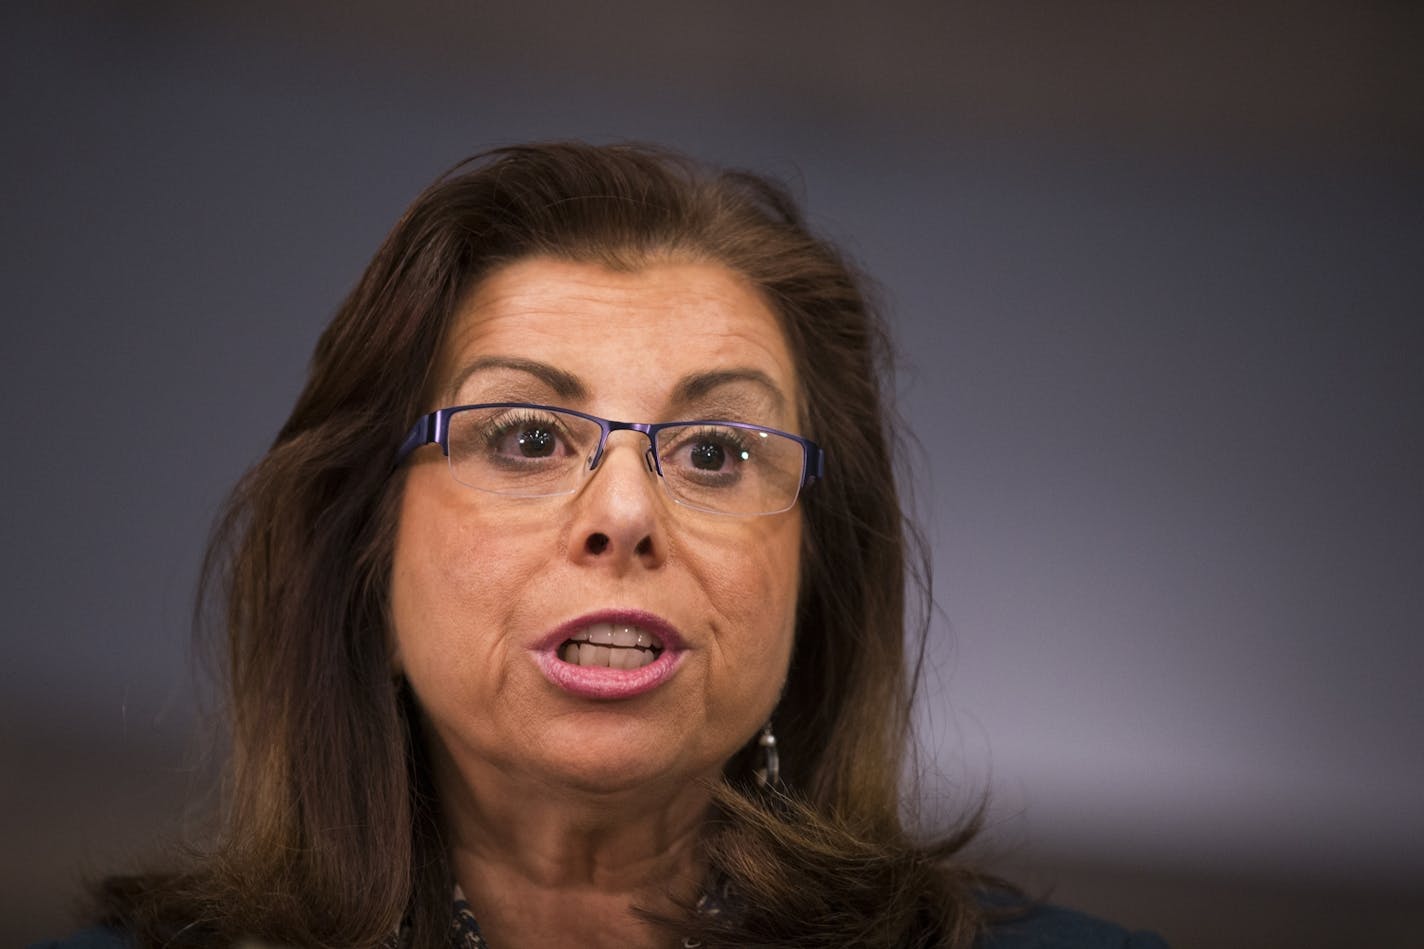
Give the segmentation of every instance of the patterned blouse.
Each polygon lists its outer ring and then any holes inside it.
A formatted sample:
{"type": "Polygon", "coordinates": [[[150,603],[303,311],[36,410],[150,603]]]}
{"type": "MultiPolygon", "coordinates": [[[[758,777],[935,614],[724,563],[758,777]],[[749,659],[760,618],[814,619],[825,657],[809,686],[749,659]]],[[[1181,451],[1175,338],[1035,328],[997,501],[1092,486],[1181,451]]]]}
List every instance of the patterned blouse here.
{"type": "Polygon", "coordinates": [[[479,926],[463,893],[457,885],[455,893],[450,939],[451,949],[488,949],[488,945],[482,935],[479,926]]]}

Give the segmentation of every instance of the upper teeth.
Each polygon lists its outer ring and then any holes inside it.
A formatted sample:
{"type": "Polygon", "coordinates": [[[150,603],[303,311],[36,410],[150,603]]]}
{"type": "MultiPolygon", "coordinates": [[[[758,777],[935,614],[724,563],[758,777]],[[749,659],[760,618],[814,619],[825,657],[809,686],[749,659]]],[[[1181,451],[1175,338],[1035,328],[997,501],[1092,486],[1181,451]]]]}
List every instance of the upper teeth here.
{"type": "Polygon", "coordinates": [[[568,637],[572,642],[587,642],[599,645],[626,647],[657,648],[662,645],[657,639],[647,632],[633,625],[609,623],[596,623],[568,637]]]}
{"type": "Polygon", "coordinates": [[[577,632],[559,647],[558,656],[562,661],[585,667],[593,666],[632,670],[653,663],[660,653],[663,644],[651,634],[629,624],[597,623],[577,632]]]}

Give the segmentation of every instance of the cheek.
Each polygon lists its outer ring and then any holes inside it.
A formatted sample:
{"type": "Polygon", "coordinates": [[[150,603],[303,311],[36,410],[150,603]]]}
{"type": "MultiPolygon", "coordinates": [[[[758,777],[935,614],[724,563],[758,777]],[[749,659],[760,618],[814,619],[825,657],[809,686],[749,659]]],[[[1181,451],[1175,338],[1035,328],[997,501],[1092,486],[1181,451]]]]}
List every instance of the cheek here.
{"type": "Polygon", "coordinates": [[[513,532],[472,510],[466,498],[447,499],[445,492],[421,490],[424,486],[414,479],[401,503],[392,567],[391,618],[394,657],[398,668],[411,674],[415,669],[450,669],[477,664],[487,667],[488,654],[505,646],[501,632],[536,564],[547,558],[549,539],[537,530],[513,532]]]}
{"type": "Polygon", "coordinates": [[[800,576],[800,519],[788,517],[782,522],[756,523],[757,530],[722,550],[716,560],[708,562],[702,578],[709,605],[715,615],[723,659],[743,684],[778,694],[785,676],[795,636],[795,622],[800,576]]]}

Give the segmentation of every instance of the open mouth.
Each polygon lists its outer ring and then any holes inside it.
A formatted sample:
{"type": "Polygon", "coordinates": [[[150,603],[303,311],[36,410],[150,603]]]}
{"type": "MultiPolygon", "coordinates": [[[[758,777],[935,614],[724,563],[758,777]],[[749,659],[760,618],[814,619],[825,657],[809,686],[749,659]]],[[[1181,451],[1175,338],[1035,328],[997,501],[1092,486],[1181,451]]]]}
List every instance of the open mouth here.
{"type": "Polygon", "coordinates": [[[563,662],[584,667],[602,667],[616,669],[637,669],[654,662],[663,651],[664,645],[655,635],[635,625],[620,623],[596,623],[577,632],[558,647],[557,655],[563,662]]]}

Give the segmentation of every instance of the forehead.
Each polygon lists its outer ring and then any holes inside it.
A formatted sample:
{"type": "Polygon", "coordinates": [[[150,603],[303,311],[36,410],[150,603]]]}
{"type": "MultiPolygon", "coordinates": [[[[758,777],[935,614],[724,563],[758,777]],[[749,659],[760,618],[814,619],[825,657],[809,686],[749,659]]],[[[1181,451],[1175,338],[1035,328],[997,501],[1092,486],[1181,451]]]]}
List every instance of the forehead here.
{"type": "Polygon", "coordinates": [[[457,311],[440,363],[443,403],[494,398],[488,390],[504,384],[536,385],[511,365],[526,361],[548,366],[578,381],[588,405],[613,417],[615,411],[662,411],[691,377],[725,374],[732,389],[759,390],[777,408],[782,423],[797,416],[797,384],[793,361],[778,318],[749,280],[716,263],[659,262],[631,271],[616,271],[600,265],[534,257],[503,266],[476,285],[457,311]]]}

